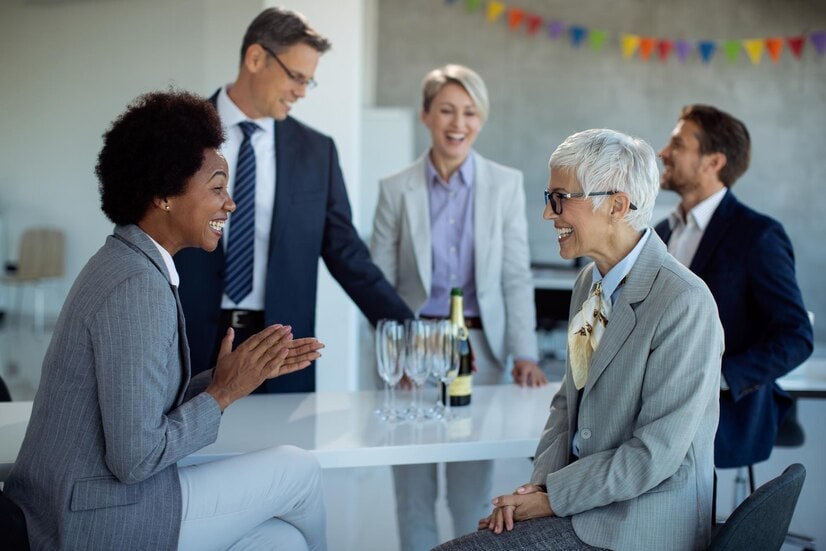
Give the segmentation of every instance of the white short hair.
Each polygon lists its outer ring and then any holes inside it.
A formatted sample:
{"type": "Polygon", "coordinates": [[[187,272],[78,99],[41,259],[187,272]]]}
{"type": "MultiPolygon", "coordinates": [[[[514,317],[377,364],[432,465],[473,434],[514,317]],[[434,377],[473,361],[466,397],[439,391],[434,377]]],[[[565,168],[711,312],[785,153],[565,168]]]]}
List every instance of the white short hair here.
{"type": "MultiPolygon", "coordinates": [[[[576,178],[586,196],[596,191],[621,191],[627,193],[636,210],[629,210],[624,219],[633,229],[642,230],[650,224],[654,204],[659,188],[659,172],[653,147],[641,139],[608,129],[592,129],[576,133],[567,138],[550,156],[549,168],[570,171],[576,178]]],[[[597,196],[592,199],[595,211],[604,202],[606,196],[597,196]]]]}

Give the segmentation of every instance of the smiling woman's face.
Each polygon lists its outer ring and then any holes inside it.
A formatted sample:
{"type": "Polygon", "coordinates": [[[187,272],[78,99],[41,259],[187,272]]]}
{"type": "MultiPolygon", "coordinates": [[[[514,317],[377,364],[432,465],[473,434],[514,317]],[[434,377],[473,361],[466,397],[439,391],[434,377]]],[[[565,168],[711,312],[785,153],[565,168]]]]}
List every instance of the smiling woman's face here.
{"type": "Polygon", "coordinates": [[[430,131],[432,142],[432,152],[435,157],[434,161],[440,161],[448,165],[454,166],[462,163],[467,157],[482,125],[482,120],[472,99],[463,87],[454,83],[448,83],[434,96],[428,111],[422,113],[422,121],[430,131]]]}
{"type": "Polygon", "coordinates": [[[228,170],[226,161],[219,151],[209,148],[204,150],[204,158],[202,166],[187,182],[183,193],[169,198],[167,233],[170,243],[165,245],[172,255],[184,247],[197,247],[210,252],[216,248],[220,240],[228,213],[235,210],[235,204],[227,192],[227,176],[228,170]]]}
{"type": "MultiPolygon", "coordinates": [[[[549,202],[545,207],[543,216],[546,220],[553,221],[562,258],[569,259],[585,256],[596,259],[603,257],[610,242],[610,201],[605,201],[595,212],[591,198],[576,198],[562,199],[562,214],[555,214],[549,202]]],[[[548,191],[563,193],[582,193],[582,188],[572,171],[552,168],[548,187],[548,191]]]]}

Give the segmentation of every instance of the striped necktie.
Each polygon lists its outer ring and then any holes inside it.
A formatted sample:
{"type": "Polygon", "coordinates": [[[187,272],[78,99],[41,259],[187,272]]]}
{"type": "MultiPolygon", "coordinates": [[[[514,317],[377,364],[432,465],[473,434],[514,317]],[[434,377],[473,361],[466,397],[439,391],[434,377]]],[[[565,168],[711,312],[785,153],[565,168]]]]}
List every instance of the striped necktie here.
{"type": "Polygon", "coordinates": [[[260,128],[254,123],[245,121],[238,124],[244,135],[239,150],[234,183],[233,197],[237,207],[230,217],[228,242],[226,253],[226,270],[224,290],[228,297],[238,305],[252,290],[254,257],[255,199],[256,160],[251,141],[252,134],[260,128]]]}
{"type": "Polygon", "coordinates": [[[579,312],[575,315],[570,325],[568,342],[573,381],[576,389],[583,389],[587,381],[589,365],[592,353],[597,348],[607,325],[611,310],[611,302],[604,299],[602,289],[602,281],[598,281],[595,285],[579,312]]]}

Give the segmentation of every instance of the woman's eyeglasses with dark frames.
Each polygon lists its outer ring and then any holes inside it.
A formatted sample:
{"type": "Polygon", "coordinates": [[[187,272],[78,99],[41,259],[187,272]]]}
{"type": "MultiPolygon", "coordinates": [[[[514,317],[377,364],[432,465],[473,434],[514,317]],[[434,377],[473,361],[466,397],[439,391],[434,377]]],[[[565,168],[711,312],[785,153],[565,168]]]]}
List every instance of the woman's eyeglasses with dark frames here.
{"type": "MultiPolygon", "coordinates": [[[[553,212],[558,215],[562,215],[563,207],[562,200],[565,199],[586,197],[585,192],[569,193],[552,192],[546,189],[544,191],[544,201],[546,206],[550,203],[553,212]]],[[[617,191],[605,191],[601,192],[593,192],[588,195],[588,197],[597,196],[609,196],[618,193],[617,191]]],[[[635,210],[638,208],[631,202],[630,207],[631,210],[635,210]]]]}

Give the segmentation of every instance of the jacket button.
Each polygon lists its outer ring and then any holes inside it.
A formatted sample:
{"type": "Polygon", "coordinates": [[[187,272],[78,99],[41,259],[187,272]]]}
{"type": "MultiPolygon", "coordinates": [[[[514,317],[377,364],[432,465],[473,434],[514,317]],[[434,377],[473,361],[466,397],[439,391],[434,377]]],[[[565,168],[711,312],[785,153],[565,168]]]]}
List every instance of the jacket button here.
{"type": "Polygon", "coordinates": [[[590,429],[585,428],[580,431],[580,434],[583,439],[588,439],[590,438],[592,434],[590,429]]]}

